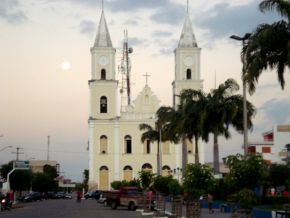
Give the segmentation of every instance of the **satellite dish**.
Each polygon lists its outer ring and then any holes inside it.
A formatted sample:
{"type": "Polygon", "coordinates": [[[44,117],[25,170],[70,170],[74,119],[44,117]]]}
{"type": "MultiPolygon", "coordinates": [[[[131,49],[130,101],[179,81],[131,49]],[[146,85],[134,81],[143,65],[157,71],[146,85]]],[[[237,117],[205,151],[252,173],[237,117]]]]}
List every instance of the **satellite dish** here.
{"type": "Polygon", "coordinates": [[[129,53],[133,53],[133,48],[129,48],[128,51],[129,53]]]}

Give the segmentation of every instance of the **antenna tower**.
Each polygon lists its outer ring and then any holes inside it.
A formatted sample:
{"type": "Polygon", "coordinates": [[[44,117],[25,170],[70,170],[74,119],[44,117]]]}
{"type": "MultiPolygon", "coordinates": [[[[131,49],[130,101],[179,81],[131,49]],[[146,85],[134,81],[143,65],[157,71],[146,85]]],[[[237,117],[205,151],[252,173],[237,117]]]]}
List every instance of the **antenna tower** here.
{"type": "Polygon", "coordinates": [[[131,64],[129,55],[132,53],[133,53],[133,49],[128,47],[128,34],[127,30],[124,30],[124,38],[122,55],[121,64],[120,71],[121,69],[122,79],[122,86],[120,91],[121,95],[121,111],[124,111],[125,106],[131,104],[131,89],[130,85],[131,83],[130,78],[131,68],[131,64]],[[126,94],[125,92],[126,90],[126,94]]]}

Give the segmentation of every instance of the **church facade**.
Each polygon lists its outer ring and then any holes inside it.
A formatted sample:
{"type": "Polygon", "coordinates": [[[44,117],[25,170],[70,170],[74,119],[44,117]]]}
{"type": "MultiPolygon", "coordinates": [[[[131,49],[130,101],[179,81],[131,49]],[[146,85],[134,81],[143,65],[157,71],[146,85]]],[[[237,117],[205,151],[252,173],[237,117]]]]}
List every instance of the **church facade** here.
{"type": "MultiPolygon", "coordinates": [[[[153,143],[149,141],[141,142],[142,131],[139,130],[139,124],[145,123],[154,127],[156,119],[156,112],[160,106],[160,101],[147,84],[145,86],[133,102],[120,112],[117,103],[119,99],[118,90],[118,82],[116,78],[116,49],[113,47],[105,17],[104,11],[102,11],[95,42],[91,50],[91,79],[89,80],[90,100],[88,126],[89,124],[89,189],[110,190],[110,182],[125,180],[129,181],[138,176],[138,172],[142,170],[149,170],[155,174],[157,171],[157,142],[153,143]]],[[[203,89],[203,82],[200,78],[200,54],[201,50],[197,45],[188,13],[186,15],[178,45],[175,51],[175,78],[172,84],[173,107],[177,105],[179,100],[178,95],[184,89],[203,89]]],[[[177,179],[181,178],[182,153],[181,144],[175,144],[168,142],[162,142],[160,147],[161,157],[161,175],[167,175],[171,174],[177,179]]],[[[193,143],[188,142],[187,147],[188,163],[194,163],[194,147],[193,143]]],[[[202,144],[200,146],[200,161],[204,162],[202,144]]]]}

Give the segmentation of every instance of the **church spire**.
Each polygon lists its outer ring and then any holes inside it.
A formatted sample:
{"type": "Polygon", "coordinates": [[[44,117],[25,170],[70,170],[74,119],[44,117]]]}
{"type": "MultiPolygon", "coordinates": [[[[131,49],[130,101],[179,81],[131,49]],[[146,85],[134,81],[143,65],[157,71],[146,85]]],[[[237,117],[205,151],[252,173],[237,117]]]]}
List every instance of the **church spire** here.
{"type": "MultiPolygon", "coordinates": [[[[94,46],[95,47],[112,47],[112,44],[109,32],[106,21],[103,9],[102,7],[102,12],[101,17],[98,28],[98,30],[95,41],[94,46]]],[[[103,8],[103,4],[102,2],[102,6],[103,8]]]]}
{"type": "Polygon", "coordinates": [[[192,24],[189,15],[188,4],[188,0],[187,2],[187,11],[181,35],[178,46],[178,48],[188,48],[197,47],[197,44],[194,33],[193,32],[192,24]]]}

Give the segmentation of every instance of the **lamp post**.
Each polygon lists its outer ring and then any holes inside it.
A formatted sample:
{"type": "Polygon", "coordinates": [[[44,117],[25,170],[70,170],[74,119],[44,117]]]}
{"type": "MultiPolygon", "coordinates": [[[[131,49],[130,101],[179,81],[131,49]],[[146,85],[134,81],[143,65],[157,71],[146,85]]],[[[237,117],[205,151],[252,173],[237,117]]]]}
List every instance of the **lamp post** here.
{"type": "MultiPolygon", "coordinates": [[[[248,153],[248,137],[247,112],[247,105],[246,88],[246,83],[244,78],[242,78],[243,88],[243,121],[244,139],[244,155],[247,155],[248,153]]],[[[246,40],[248,40],[251,35],[251,33],[247,33],[242,37],[241,37],[234,35],[230,36],[230,38],[235,40],[242,41],[242,46],[244,47],[246,40]]],[[[243,55],[242,60],[242,65],[243,63],[242,70],[242,75],[246,74],[245,73],[245,59],[243,55]]]]}

